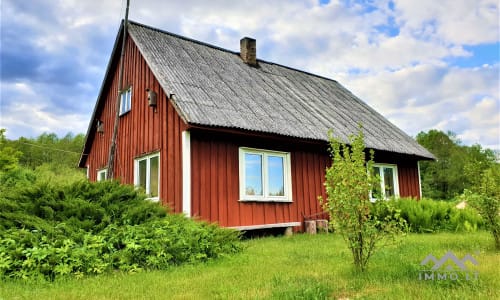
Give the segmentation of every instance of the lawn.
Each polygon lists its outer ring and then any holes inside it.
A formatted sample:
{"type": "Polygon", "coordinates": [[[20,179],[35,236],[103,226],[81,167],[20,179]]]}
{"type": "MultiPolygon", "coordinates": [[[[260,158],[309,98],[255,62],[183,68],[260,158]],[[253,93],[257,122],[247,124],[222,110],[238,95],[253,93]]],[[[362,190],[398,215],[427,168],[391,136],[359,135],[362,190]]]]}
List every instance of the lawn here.
{"type": "Polygon", "coordinates": [[[202,299],[500,299],[500,253],[494,251],[492,238],[485,232],[464,234],[441,233],[437,234],[411,234],[403,239],[399,244],[382,249],[373,256],[368,271],[363,274],[355,273],[352,268],[350,254],[339,236],[334,234],[308,235],[298,234],[292,237],[273,237],[244,241],[245,250],[239,254],[208,262],[143,273],[131,274],[118,273],[93,277],[60,279],[52,283],[11,281],[0,282],[0,299],[202,299]],[[459,259],[470,253],[478,262],[477,267],[467,263],[467,267],[478,272],[478,280],[418,280],[421,269],[420,263],[430,252],[438,259],[451,250],[459,259]]]}

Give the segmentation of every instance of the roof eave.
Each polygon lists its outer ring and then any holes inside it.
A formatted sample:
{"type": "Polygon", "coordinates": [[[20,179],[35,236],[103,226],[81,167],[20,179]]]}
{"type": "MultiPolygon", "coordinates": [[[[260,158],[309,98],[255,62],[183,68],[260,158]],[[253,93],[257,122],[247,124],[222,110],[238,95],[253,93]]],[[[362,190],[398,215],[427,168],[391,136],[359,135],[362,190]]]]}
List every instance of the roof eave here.
{"type": "MultiPolygon", "coordinates": [[[[329,140],[294,136],[260,131],[247,129],[219,126],[214,126],[202,124],[191,123],[187,123],[188,125],[187,129],[207,130],[215,132],[226,133],[241,135],[249,135],[259,137],[267,138],[286,139],[292,139],[297,140],[303,143],[316,144],[327,144],[329,140]]],[[[367,149],[372,149],[376,151],[381,151],[393,153],[403,156],[410,157],[415,160],[436,160],[435,156],[426,149],[422,147],[423,148],[421,153],[398,152],[385,149],[367,147],[367,149]]]]}

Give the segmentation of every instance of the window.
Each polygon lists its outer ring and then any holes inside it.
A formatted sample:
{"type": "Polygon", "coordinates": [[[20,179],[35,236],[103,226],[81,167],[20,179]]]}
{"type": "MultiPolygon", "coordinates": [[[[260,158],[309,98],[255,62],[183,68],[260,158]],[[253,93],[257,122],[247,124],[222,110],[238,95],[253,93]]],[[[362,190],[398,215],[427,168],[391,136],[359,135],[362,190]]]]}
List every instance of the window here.
{"type": "Polygon", "coordinates": [[[143,189],[150,199],[158,201],[159,199],[159,153],[154,154],[142,157],[135,160],[135,170],[134,177],[135,185],[143,189]]]}
{"type": "Polygon", "coordinates": [[[240,200],[245,201],[273,201],[292,202],[291,182],[290,153],[244,148],[240,148],[239,152],[240,196],[240,200]]]}
{"type": "Polygon", "coordinates": [[[379,176],[380,180],[380,186],[375,186],[371,194],[371,199],[374,200],[379,198],[386,199],[399,196],[399,190],[397,172],[397,165],[385,165],[375,164],[373,168],[374,174],[379,176]]]}
{"type": "Polygon", "coordinates": [[[102,169],[97,171],[97,181],[102,181],[106,180],[107,176],[107,169],[102,169]]]}
{"type": "Polygon", "coordinates": [[[132,87],[131,86],[126,89],[127,90],[122,91],[120,98],[120,115],[122,115],[131,110],[132,89],[132,87]]]}

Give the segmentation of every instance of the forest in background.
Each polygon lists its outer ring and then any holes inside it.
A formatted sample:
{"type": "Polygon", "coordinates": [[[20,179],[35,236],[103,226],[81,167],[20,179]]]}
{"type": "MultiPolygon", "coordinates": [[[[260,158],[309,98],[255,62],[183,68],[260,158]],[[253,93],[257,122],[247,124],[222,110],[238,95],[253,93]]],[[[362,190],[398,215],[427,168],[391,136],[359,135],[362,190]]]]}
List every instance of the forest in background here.
{"type": "MultiPolygon", "coordinates": [[[[454,133],[435,130],[430,130],[426,132],[420,132],[416,137],[417,142],[426,148],[437,157],[437,161],[421,161],[420,165],[423,196],[427,198],[446,200],[452,200],[466,190],[473,190],[478,185],[484,171],[493,168],[499,168],[498,153],[490,149],[485,148],[477,144],[469,146],[463,145],[454,133]]],[[[6,129],[0,129],[0,172],[16,168],[26,169],[59,180],[67,181],[73,179],[85,177],[85,170],[77,168],[78,163],[86,135],[69,133],[62,137],[58,137],[55,133],[45,133],[35,138],[20,137],[16,140],[10,140],[5,137],[6,129]]]]}
{"type": "Polygon", "coordinates": [[[424,197],[431,198],[437,200],[449,200],[453,199],[464,192],[464,190],[475,190],[480,184],[484,173],[488,170],[496,169],[500,168],[499,157],[497,153],[491,149],[483,148],[478,143],[471,146],[463,145],[453,132],[444,132],[436,130],[431,130],[427,132],[420,132],[416,138],[417,142],[435,155],[437,161],[421,161],[420,164],[422,191],[424,197]]]}

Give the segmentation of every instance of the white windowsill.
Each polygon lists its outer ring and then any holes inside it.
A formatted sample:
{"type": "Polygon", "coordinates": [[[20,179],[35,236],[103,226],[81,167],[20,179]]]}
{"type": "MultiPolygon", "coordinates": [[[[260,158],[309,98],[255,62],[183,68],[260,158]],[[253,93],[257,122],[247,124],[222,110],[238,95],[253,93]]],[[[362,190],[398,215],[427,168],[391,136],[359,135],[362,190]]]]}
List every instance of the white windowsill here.
{"type": "Polygon", "coordinates": [[[270,202],[289,203],[293,203],[293,201],[288,199],[271,199],[268,198],[264,199],[241,199],[237,201],[242,202],[270,202]]]}
{"type": "Polygon", "coordinates": [[[145,200],[151,201],[152,202],[159,202],[159,197],[153,197],[151,198],[146,198],[145,200]]]}

